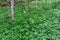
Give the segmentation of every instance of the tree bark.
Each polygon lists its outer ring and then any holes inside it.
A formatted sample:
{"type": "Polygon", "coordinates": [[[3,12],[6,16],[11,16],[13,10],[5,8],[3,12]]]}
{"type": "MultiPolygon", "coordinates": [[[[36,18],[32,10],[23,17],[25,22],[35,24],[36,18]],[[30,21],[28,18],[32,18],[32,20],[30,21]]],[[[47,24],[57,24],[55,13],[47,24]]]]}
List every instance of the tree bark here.
{"type": "Polygon", "coordinates": [[[11,11],[12,21],[14,21],[14,0],[11,0],[11,11]]]}

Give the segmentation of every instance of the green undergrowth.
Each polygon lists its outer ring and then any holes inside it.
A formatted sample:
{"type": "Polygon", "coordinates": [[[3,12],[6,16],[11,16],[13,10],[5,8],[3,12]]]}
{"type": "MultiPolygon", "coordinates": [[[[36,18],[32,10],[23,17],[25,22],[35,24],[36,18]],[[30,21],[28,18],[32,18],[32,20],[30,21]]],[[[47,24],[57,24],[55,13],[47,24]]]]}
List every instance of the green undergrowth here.
{"type": "Polygon", "coordinates": [[[41,6],[37,8],[33,7],[32,6],[32,10],[31,8],[29,12],[24,12],[25,10],[24,8],[24,11],[20,11],[23,9],[19,8],[21,7],[17,5],[17,7],[16,5],[14,9],[15,13],[14,12],[15,18],[13,23],[11,19],[10,8],[8,7],[0,7],[0,40],[60,40],[60,8],[59,10],[60,6],[55,7],[57,8],[45,9],[41,6]]]}

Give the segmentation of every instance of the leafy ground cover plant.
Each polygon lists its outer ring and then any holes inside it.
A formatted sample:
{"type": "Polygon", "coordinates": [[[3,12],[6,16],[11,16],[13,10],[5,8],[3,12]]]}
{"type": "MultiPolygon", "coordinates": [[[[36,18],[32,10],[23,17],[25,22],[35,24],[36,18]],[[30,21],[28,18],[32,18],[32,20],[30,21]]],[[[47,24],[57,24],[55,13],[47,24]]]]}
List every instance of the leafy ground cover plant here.
{"type": "MultiPolygon", "coordinates": [[[[60,6],[57,6],[57,7],[53,9],[53,8],[46,10],[43,8],[43,5],[40,6],[39,4],[39,9],[35,10],[35,8],[34,7],[30,7],[32,8],[29,12],[29,17],[27,20],[26,16],[27,15],[23,13],[25,12],[21,12],[21,7],[20,9],[21,6],[20,5],[16,5],[14,11],[15,9],[15,19],[13,23],[12,23],[10,15],[9,17],[10,12],[9,9],[10,9],[8,6],[6,10],[6,7],[2,7],[2,9],[0,6],[0,40],[60,40],[60,9],[59,11],[60,6]],[[6,15],[7,13],[8,15],[9,16],[6,15]],[[4,17],[2,16],[5,15],[4,17]],[[8,13],[7,11],[8,9],[8,13]]],[[[52,6],[52,5],[51,4],[51,6],[52,6]]]]}

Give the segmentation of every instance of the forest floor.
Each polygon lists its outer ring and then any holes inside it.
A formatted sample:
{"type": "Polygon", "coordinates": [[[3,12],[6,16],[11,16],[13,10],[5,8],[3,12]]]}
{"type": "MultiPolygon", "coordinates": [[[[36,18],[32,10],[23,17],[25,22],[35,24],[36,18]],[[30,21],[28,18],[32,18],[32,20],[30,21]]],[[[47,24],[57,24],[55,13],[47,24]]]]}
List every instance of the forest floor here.
{"type": "Polygon", "coordinates": [[[0,7],[0,40],[60,40],[60,5],[58,5],[57,7],[49,9],[48,8],[47,9],[44,9],[44,7],[40,8],[38,6],[37,8],[34,8],[34,7],[28,12],[25,13],[25,12],[21,11],[21,9],[20,6],[17,5],[17,6],[16,5],[14,11],[16,12],[14,14],[15,14],[15,19],[14,19],[14,22],[11,21],[11,16],[10,16],[11,14],[10,14],[10,8],[9,7],[0,7]],[[7,16],[7,15],[9,15],[7,16]],[[29,14],[28,14],[29,13],[29,14]],[[28,16],[27,16],[28,15],[28,16]]]}

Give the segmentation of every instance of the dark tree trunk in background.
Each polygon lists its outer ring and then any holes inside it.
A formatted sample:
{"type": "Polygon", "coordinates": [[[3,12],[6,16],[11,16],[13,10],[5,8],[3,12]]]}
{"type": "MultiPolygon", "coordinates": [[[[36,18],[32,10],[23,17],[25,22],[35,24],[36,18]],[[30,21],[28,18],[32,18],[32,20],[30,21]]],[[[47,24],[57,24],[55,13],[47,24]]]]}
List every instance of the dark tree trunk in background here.
{"type": "Polygon", "coordinates": [[[11,2],[11,11],[12,21],[14,21],[14,0],[10,0],[11,2]]]}

